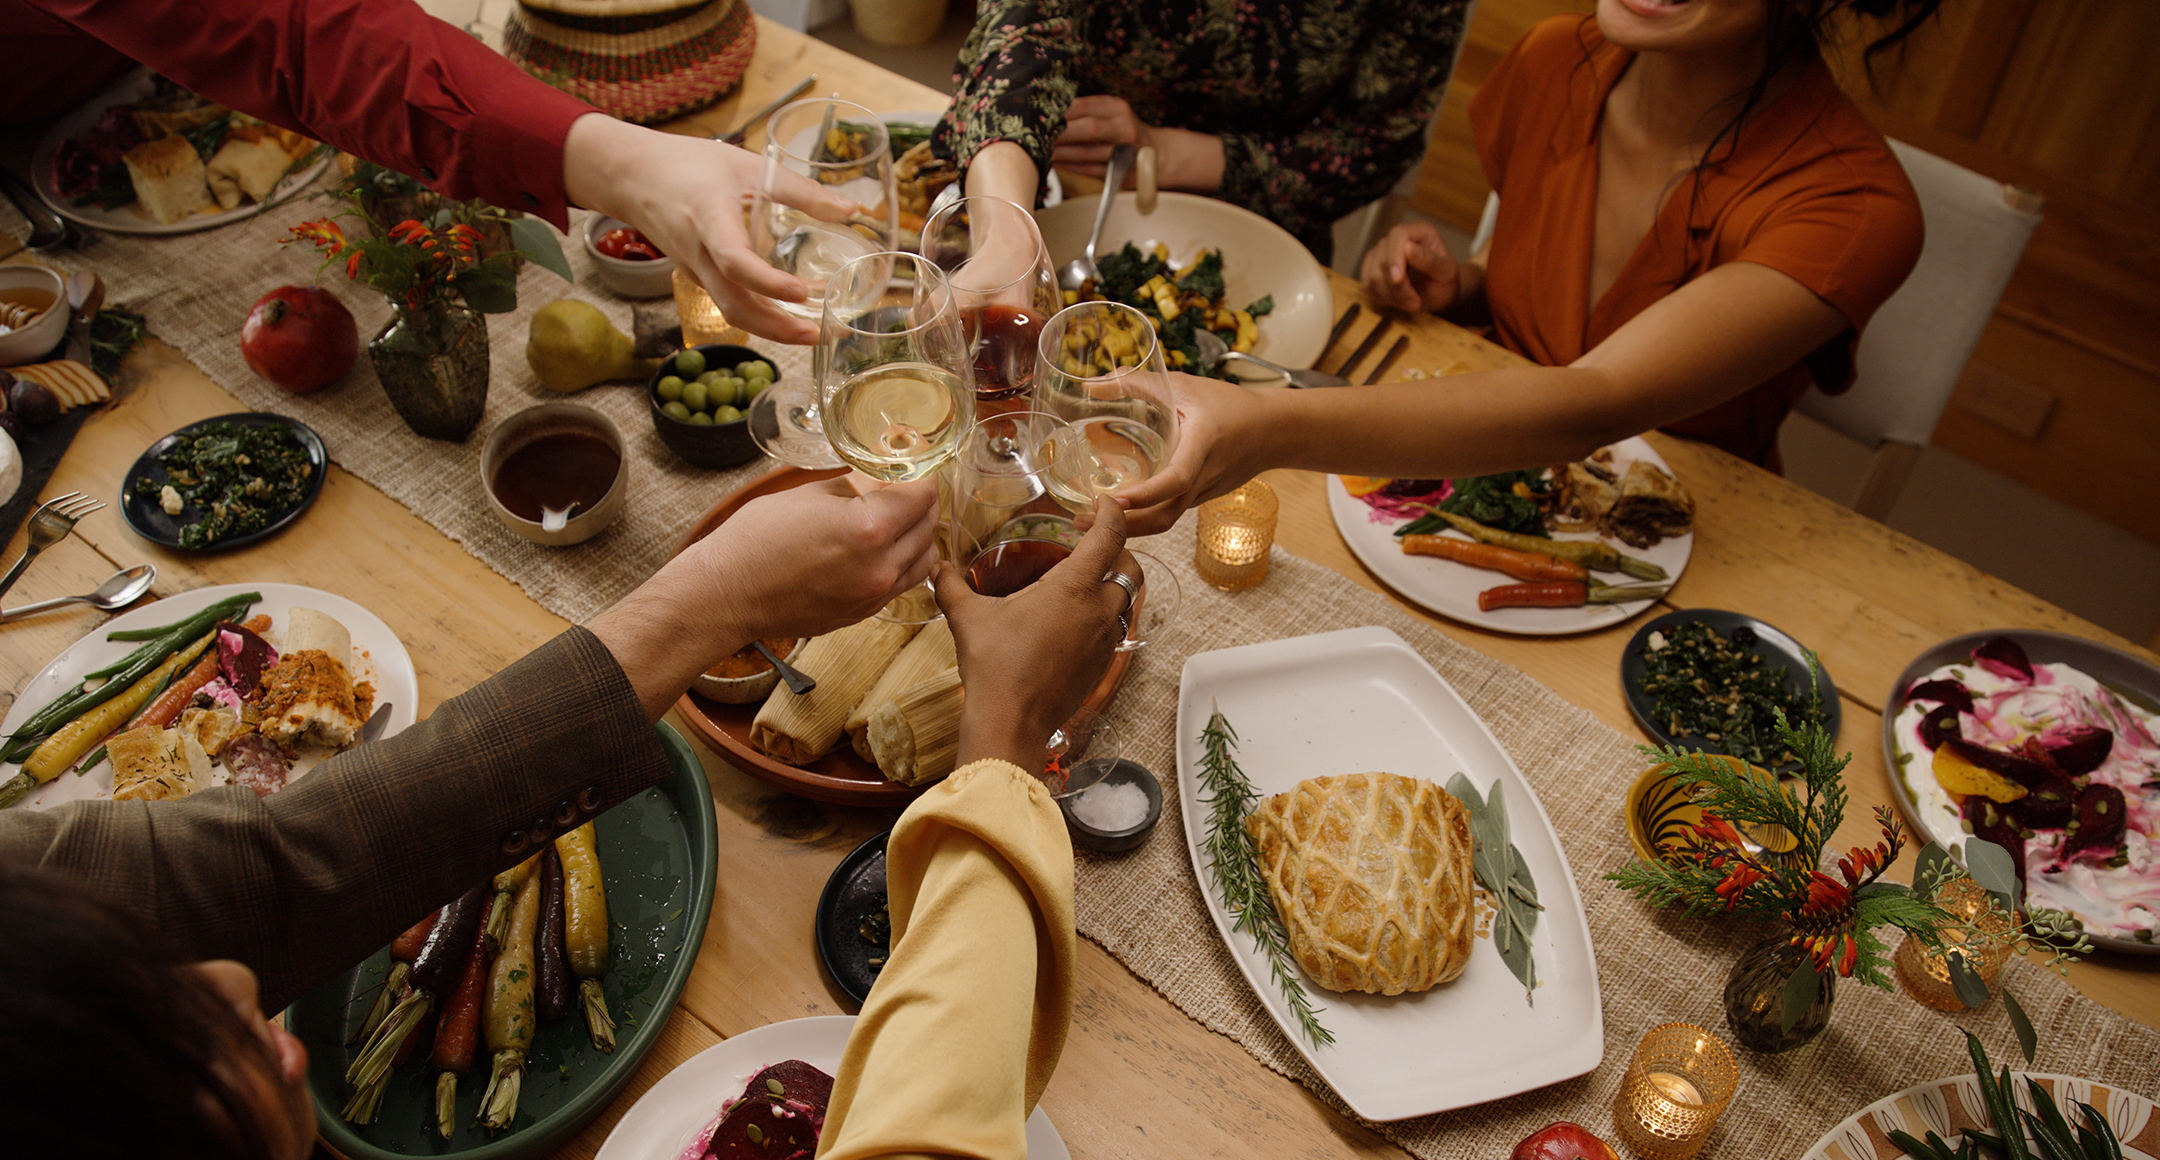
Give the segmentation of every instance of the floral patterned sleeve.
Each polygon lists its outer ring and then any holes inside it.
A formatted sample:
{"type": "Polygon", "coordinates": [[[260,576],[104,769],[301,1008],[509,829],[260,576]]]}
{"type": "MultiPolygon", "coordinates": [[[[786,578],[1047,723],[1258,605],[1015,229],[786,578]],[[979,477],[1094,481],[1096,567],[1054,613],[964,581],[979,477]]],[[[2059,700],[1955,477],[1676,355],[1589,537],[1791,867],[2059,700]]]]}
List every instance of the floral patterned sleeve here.
{"type": "Polygon", "coordinates": [[[1064,124],[1066,110],[1079,92],[1069,69],[1077,40],[1070,0],[987,0],[955,66],[955,100],[932,138],[932,151],[965,165],[983,146],[999,140],[1017,142],[1034,158],[1039,171],[1047,175],[1052,148],[1064,124]]]}

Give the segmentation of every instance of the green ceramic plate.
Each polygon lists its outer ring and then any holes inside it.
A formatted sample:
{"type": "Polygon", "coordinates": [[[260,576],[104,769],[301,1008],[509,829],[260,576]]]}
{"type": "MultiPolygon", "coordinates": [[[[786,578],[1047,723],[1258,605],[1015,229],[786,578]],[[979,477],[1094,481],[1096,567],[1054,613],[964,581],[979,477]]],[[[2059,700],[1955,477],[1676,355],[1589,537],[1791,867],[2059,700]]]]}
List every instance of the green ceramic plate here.
{"type": "Polygon", "coordinates": [[[341,1076],[355,1049],[344,1042],[366,1012],[387,969],[387,951],[381,951],[288,1008],[288,1024],[311,1052],[309,1081],[324,1142],[337,1154],[356,1160],[412,1156],[455,1156],[463,1160],[506,1160],[550,1154],[596,1118],[626,1084],[653,1043],[687,981],[702,941],[713,893],[718,840],[710,790],[694,753],[669,725],[656,726],[675,774],[667,781],[628,800],[596,820],[612,928],[612,960],[604,991],[618,1022],[617,1050],[610,1056],[593,1049],[577,1010],[539,1031],[529,1057],[514,1128],[496,1136],[470,1124],[487,1080],[484,1049],[459,1087],[459,1129],[446,1141],[432,1129],[433,1076],[423,1047],[394,1075],[375,1124],[357,1127],[338,1118],[348,1091],[341,1076]]]}

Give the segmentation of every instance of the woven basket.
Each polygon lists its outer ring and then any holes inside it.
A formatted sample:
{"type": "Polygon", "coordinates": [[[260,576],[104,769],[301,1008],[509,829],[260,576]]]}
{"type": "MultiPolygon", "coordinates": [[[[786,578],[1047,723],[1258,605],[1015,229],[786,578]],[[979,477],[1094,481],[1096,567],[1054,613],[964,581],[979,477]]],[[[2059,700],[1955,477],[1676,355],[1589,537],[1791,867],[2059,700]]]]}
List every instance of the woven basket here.
{"type": "Polygon", "coordinates": [[[623,120],[641,124],[667,120],[714,102],[736,88],[756,48],[756,24],[747,0],[713,0],[685,7],[675,0],[527,0],[514,9],[504,33],[504,53],[535,76],[623,120]]]}

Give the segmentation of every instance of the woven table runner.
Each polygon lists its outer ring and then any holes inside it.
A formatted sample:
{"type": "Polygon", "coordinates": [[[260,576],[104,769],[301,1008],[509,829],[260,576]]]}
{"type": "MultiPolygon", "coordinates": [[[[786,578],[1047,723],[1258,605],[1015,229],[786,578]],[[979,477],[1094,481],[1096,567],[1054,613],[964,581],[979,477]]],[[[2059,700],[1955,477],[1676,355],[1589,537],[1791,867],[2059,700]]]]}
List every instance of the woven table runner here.
{"type": "MultiPolygon", "coordinates": [[[[1183,843],[1173,755],[1177,684],[1185,657],[1204,651],[1371,624],[1391,629],[1411,644],[1485,720],[1539,795],[1567,851],[1588,916],[1604,1000],[1604,1062],[1591,1074],[1506,1100],[1374,1128],[1418,1157],[1490,1157],[1553,1119],[1572,1119],[1613,1140],[1610,1106],[1636,1041],[1658,1022],[1691,1021],[1725,1035],[1720,994],[1726,973],[1758,928],[1654,913],[1599,879],[1632,856],[1619,815],[1625,789],[1645,763],[1630,739],[1516,670],[1461,645],[1330,570],[1275,551],[1272,576],[1254,590],[1226,595],[1203,584],[1192,569],[1192,519],[1137,546],[1164,560],[1183,594],[1173,625],[1141,653],[1111,710],[1131,757],[1162,776],[1165,821],[1133,852],[1079,856],[1078,928],[1189,1015],[1350,1115],[1277,1028],[1239,974],[1209,919],[1183,843]]],[[[538,548],[504,529],[489,511],[478,475],[478,453],[490,428],[516,409],[559,398],[539,386],[522,355],[528,320],[539,306],[568,294],[593,303],[629,332],[631,305],[599,286],[573,233],[566,243],[576,285],[530,265],[521,276],[519,310],[489,318],[493,371],[487,418],[461,445],[415,437],[388,405],[365,356],[343,381],[312,396],[293,397],[254,376],[238,354],[238,329],[253,299],[278,285],[313,281],[317,257],[278,245],[290,225],[328,213],[328,202],[304,199],[220,230],[172,238],[106,237],[55,264],[94,269],[107,279],[111,302],[145,313],[152,330],[250,407],[295,417],[318,430],[337,464],[396,499],[561,617],[579,622],[618,599],[661,565],[699,514],[772,465],[764,460],[721,473],[684,465],[654,435],[641,386],[600,385],[567,397],[606,413],[622,431],[633,459],[631,500],[613,528],[575,548],[538,548]]],[[[1705,1155],[1796,1158],[1841,1119],[1878,1098],[1917,1083],[1971,1070],[1955,1021],[1908,998],[1844,981],[1829,1028],[1813,1044],[1777,1057],[1738,1051],[1742,1085],[1705,1155]]],[[[2111,1013],[2037,965],[2014,963],[2009,979],[2039,1030],[2043,1049],[2034,1069],[2080,1075],[2150,1096],[2160,1080],[2160,1033],[2111,1013]]],[[[389,318],[386,303],[333,273],[322,280],[352,308],[365,338],[389,318]]],[[[2000,1002],[1964,1017],[2003,1063],[2016,1055],[2000,1002]]],[[[758,342],[784,376],[807,374],[807,351],[758,342]]],[[[1490,1052],[1492,1045],[1435,1042],[1430,1051],[1490,1052]]]]}

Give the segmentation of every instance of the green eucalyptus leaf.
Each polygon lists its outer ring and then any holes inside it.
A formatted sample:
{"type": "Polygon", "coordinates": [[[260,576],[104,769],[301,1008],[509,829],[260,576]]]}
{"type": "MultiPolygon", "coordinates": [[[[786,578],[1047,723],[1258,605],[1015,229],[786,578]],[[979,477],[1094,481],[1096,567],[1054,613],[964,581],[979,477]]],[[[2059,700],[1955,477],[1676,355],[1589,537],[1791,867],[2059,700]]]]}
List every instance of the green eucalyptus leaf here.
{"type": "Polygon", "coordinates": [[[1995,894],[2006,903],[2006,908],[2015,910],[2018,894],[2018,885],[2014,863],[2010,855],[1997,844],[1977,837],[1967,838],[1964,848],[1966,863],[1976,881],[1984,888],[1995,894]]]}
{"type": "Polygon", "coordinates": [[[1819,988],[1819,976],[1811,962],[1803,957],[1785,983],[1783,995],[1784,1000],[1780,1032],[1788,1034],[1813,1003],[1819,988]]]}
{"type": "Polygon", "coordinates": [[[2026,1061],[2029,1065],[2034,1061],[2037,1045],[2037,1035],[2030,1018],[2011,992],[2006,988],[2002,994],[2006,1012],[2026,1061]]]}
{"type": "Polygon", "coordinates": [[[528,217],[510,218],[509,225],[513,244],[519,253],[527,259],[555,273],[566,281],[575,281],[560,242],[553,228],[539,219],[528,217]]]}
{"type": "Polygon", "coordinates": [[[1946,881],[1959,875],[1955,861],[1942,845],[1931,841],[1917,853],[1913,880],[1914,886],[1919,889],[1923,883],[1946,881]]]}
{"type": "Polygon", "coordinates": [[[1986,985],[1972,968],[1963,953],[1954,950],[1946,953],[1945,960],[1952,986],[1960,1002],[1967,1008],[1976,1008],[1984,1004],[1989,998],[1989,992],[1986,985]]]}
{"type": "Polygon", "coordinates": [[[505,313],[515,310],[517,305],[516,278],[506,264],[483,264],[465,268],[454,276],[455,284],[466,303],[474,309],[483,313],[505,313]]]}

